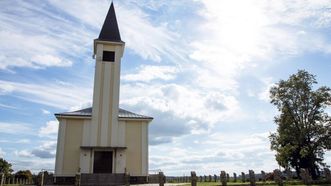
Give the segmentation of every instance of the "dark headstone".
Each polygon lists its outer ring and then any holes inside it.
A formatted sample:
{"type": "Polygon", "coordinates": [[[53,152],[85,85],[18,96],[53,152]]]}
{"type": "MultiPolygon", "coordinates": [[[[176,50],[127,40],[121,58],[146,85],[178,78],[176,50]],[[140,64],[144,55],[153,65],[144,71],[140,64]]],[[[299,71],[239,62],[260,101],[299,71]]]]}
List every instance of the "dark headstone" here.
{"type": "Polygon", "coordinates": [[[222,186],[226,186],[227,185],[226,172],[225,171],[221,171],[220,179],[221,179],[222,186]]]}
{"type": "Polygon", "coordinates": [[[256,186],[255,174],[253,170],[249,170],[249,175],[250,185],[252,186],[256,186]]]}
{"type": "Polygon", "coordinates": [[[241,177],[243,184],[246,180],[246,177],[244,172],[241,173],[241,177]]]}

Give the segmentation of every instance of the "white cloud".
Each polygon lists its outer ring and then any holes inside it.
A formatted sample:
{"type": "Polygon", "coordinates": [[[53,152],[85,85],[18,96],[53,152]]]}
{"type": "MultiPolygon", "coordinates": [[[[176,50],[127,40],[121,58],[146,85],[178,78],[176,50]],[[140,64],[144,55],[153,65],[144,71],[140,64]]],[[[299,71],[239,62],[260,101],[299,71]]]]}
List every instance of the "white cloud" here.
{"type": "Polygon", "coordinates": [[[19,144],[29,144],[30,143],[30,139],[22,139],[17,141],[9,140],[0,140],[0,143],[13,143],[16,144],[14,143],[19,144]]]}
{"type": "Polygon", "coordinates": [[[6,87],[5,89],[1,90],[2,94],[10,94],[15,96],[21,99],[32,102],[54,107],[63,109],[67,109],[74,106],[78,104],[87,102],[91,99],[92,95],[92,87],[81,87],[77,85],[74,86],[57,84],[48,82],[42,83],[23,83],[10,81],[6,81],[0,80],[0,87],[6,87]]]}
{"type": "Polygon", "coordinates": [[[61,14],[50,11],[44,11],[43,5],[45,4],[41,3],[37,7],[34,3],[28,2],[19,2],[20,6],[12,6],[6,2],[1,2],[1,7],[6,7],[8,8],[0,13],[1,17],[0,22],[3,28],[0,32],[0,41],[1,39],[0,49],[3,53],[0,57],[0,70],[8,70],[19,67],[36,68],[34,69],[50,67],[68,67],[72,65],[70,58],[74,56],[78,53],[84,54],[83,52],[87,49],[81,46],[91,45],[91,40],[88,40],[90,32],[80,25],[67,18],[61,17],[61,14]],[[20,15],[30,15],[23,18],[20,15]]]}
{"type": "Polygon", "coordinates": [[[33,131],[29,125],[22,123],[12,123],[0,122],[0,133],[13,134],[33,134],[33,131]]]}
{"type": "Polygon", "coordinates": [[[43,114],[48,115],[50,114],[50,111],[43,109],[41,110],[43,114]]]}
{"type": "Polygon", "coordinates": [[[50,66],[63,67],[71,66],[72,64],[72,62],[67,60],[59,59],[61,58],[51,55],[35,55],[37,56],[33,56],[31,60],[34,64],[41,66],[50,67],[50,66]]]}
{"type": "Polygon", "coordinates": [[[1,147],[0,150],[0,157],[3,158],[5,154],[5,153],[2,149],[1,147]]]}
{"type": "Polygon", "coordinates": [[[27,158],[32,159],[36,158],[41,159],[54,159],[56,152],[56,146],[57,142],[53,140],[51,141],[43,141],[40,146],[31,150],[16,150],[15,149],[14,154],[20,158],[27,158]]]}
{"type": "Polygon", "coordinates": [[[286,58],[309,52],[315,52],[330,53],[331,46],[324,35],[318,32],[314,32],[316,23],[327,11],[325,7],[331,3],[331,1],[266,1],[249,0],[243,2],[239,0],[229,1],[223,1],[201,0],[204,8],[200,9],[200,15],[204,17],[205,21],[199,27],[202,36],[191,42],[194,51],[189,56],[198,62],[194,70],[198,73],[197,79],[205,88],[209,88],[217,86],[227,91],[236,94],[238,86],[238,79],[241,75],[243,71],[249,70],[253,73],[259,67],[268,65],[275,62],[275,57],[278,56],[277,59],[286,58]]]}
{"type": "Polygon", "coordinates": [[[53,121],[48,121],[46,124],[46,126],[42,126],[39,130],[38,134],[41,136],[46,137],[50,137],[52,138],[57,137],[58,130],[59,124],[60,123],[56,120],[51,120],[53,121]]]}
{"type": "MultiPolygon", "coordinates": [[[[153,19],[150,16],[137,7],[135,3],[129,2],[119,2],[115,3],[115,7],[122,38],[126,42],[126,46],[144,59],[148,59],[159,62],[163,59],[162,56],[166,56],[174,62],[178,61],[178,59],[184,60],[185,49],[181,48],[178,42],[179,36],[175,33],[170,31],[165,24],[153,25],[149,19],[153,19]],[[145,36],[148,32],[148,37],[145,36]]],[[[75,18],[91,26],[97,30],[100,30],[107,12],[110,5],[109,1],[100,1],[96,3],[88,1],[75,1],[65,2],[50,0],[51,4],[59,8],[75,18]]],[[[97,37],[96,32],[93,37],[97,37]]]]}
{"type": "Polygon", "coordinates": [[[19,157],[22,158],[29,158],[33,157],[33,156],[30,151],[26,150],[16,151],[18,150],[14,151],[14,154],[19,157]]]}
{"type": "Polygon", "coordinates": [[[31,153],[32,154],[37,157],[44,159],[54,158],[56,153],[56,147],[57,141],[53,140],[54,141],[46,141],[42,142],[42,143],[39,147],[32,150],[31,153]]]}
{"type": "Polygon", "coordinates": [[[32,173],[37,174],[43,169],[47,169],[47,170],[52,172],[53,169],[54,171],[54,163],[55,163],[54,159],[50,158],[46,159],[45,157],[44,159],[38,158],[21,158],[13,160],[10,162],[14,165],[13,166],[14,171],[23,170],[24,170],[28,169],[32,171],[32,173]]]}
{"type": "Polygon", "coordinates": [[[181,140],[177,140],[178,143],[166,144],[156,147],[152,146],[150,150],[151,151],[150,162],[151,169],[161,169],[168,175],[179,175],[188,174],[193,170],[197,170],[197,175],[210,174],[214,174],[220,171],[220,168],[230,173],[234,172],[238,173],[248,171],[248,169],[252,169],[258,172],[261,170],[267,171],[271,171],[277,166],[274,160],[274,153],[269,150],[269,146],[268,133],[260,133],[248,134],[244,132],[226,133],[228,132],[215,132],[206,136],[205,134],[199,135],[182,137],[181,140]],[[200,143],[194,143],[193,147],[189,141],[194,139],[199,139],[200,143]],[[172,153],[165,156],[162,154],[171,151],[172,153]]]}
{"type": "Polygon", "coordinates": [[[176,67],[170,66],[160,66],[142,65],[144,66],[140,66],[139,69],[137,69],[138,72],[127,74],[122,77],[123,80],[127,81],[131,81],[140,82],[138,81],[148,82],[154,80],[172,80],[176,78],[176,74],[178,73],[178,69],[176,67]]]}
{"type": "MultiPolygon", "coordinates": [[[[238,115],[240,112],[239,104],[235,97],[212,91],[207,91],[205,92],[190,86],[185,86],[177,84],[151,84],[153,85],[144,84],[128,85],[124,84],[121,88],[122,93],[121,96],[121,104],[131,106],[137,106],[144,111],[148,109],[156,110],[162,112],[170,112],[176,117],[189,120],[197,120],[201,121],[207,125],[211,125],[221,121],[232,120],[234,115],[238,115]]],[[[235,118],[239,119],[240,117],[235,118]]]]}
{"type": "Polygon", "coordinates": [[[270,91],[271,87],[275,85],[274,81],[272,77],[266,77],[262,78],[259,78],[260,83],[261,83],[260,87],[257,84],[253,85],[254,87],[254,89],[248,89],[247,92],[248,96],[253,97],[255,97],[260,100],[269,103],[270,101],[270,91]],[[258,87],[260,88],[256,88],[257,87],[258,87]]]}

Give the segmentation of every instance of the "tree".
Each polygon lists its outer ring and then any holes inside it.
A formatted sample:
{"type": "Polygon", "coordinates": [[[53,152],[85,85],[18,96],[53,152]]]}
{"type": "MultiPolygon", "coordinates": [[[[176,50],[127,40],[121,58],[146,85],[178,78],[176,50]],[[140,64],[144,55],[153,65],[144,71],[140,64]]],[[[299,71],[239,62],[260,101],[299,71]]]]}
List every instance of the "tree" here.
{"type": "Polygon", "coordinates": [[[2,158],[0,158],[0,173],[5,173],[5,175],[6,177],[10,175],[13,171],[11,167],[12,165],[2,158]]]}
{"type": "Polygon", "coordinates": [[[326,163],[323,163],[325,150],[331,150],[331,119],[324,109],[331,105],[331,89],[327,87],[323,86],[313,91],[313,85],[317,84],[315,76],[304,70],[300,70],[295,74],[290,76],[288,80],[282,80],[270,89],[270,93],[271,103],[276,106],[280,114],[276,116],[274,121],[278,127],[276,132],[271,134],[269,137],[271,142],[271,149],[276,151],[276,159],[279,165],[285,168],[294,168],[298,174],[301,168],[307,168],[314,179],[316,179],[320,173],[319,168],[320,166],[324,167],[326,163]]]}
{"type": "Polygon", "coordinates": [[[26,179],[30,181],[32,180],[32,174],[30,170],[21,170],[15,173],[15,178],[22,179],[26,179]]]}

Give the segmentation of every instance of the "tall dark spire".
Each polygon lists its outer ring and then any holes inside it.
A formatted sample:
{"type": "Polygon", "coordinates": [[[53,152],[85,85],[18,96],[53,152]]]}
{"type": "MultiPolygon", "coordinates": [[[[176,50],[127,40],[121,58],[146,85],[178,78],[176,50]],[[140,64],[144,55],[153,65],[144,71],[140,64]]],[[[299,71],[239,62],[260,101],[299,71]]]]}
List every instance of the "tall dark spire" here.
{"type": "Polygon", "coordinates": [[[98,40],[107,41],[118,42],[122,42],[121,39],[117,22],[114,6],[112,2],[107,15],[100,33],[99,36],[98,40]]]}

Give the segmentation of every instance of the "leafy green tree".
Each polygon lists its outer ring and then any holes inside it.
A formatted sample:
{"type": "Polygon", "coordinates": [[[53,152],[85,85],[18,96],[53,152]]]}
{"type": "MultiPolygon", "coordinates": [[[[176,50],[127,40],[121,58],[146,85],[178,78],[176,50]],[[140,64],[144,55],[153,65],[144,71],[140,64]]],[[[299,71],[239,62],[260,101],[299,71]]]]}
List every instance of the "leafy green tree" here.
{"type": "Polygon", "coordinates": [[[12,165],[2,158],[0,158],[0,173],[5,173],[5,175],[6,177],[10,175],[13,171],[11,167],[12,165]]]}
{"type": "Polygon", "coordinates": [[[271,103],[275,105],[280,113],[280,114],[275,117],[275,122],[278,126],[277,131],[269,136],[271,143],[271,149],[276,151],[276,159],[279,165],[285,168],[294,168],[298,174],[301,168],[307,168],[314,179],[315,179],[320,175],[319,168],[320,166],[324,167],[326,163],[323,163],[325,150],[331,150],[331,118],[325,111],[326,108],[331,105],[331,88],[323,86],[314,90],[313,87],[317,82],[315,76],[304,70],[300,70],[295,74],[291,75],[288,80],[282,80],[270,89],[270,93],[271,103]]]}
{"type": "Polygon", "coordinates": [[[30,170],[21,170],[15,173],[15,178],[22,179],[26,179],[30,181],[32,180],[32,174],[30,170]]]}

